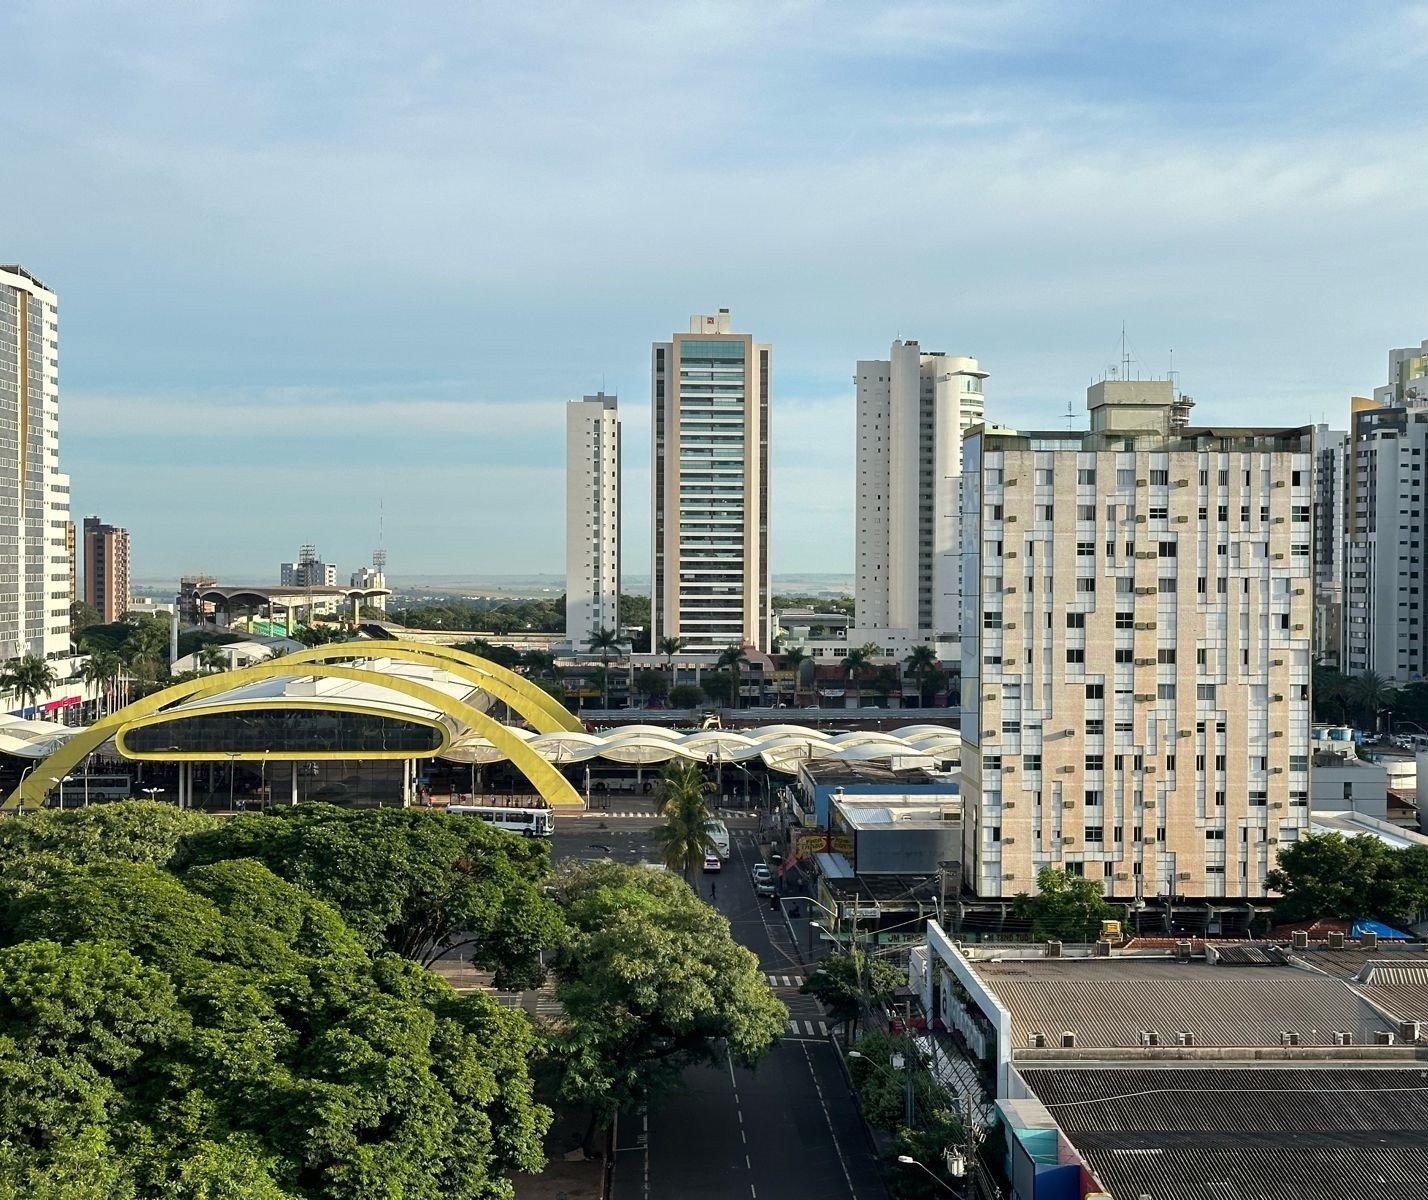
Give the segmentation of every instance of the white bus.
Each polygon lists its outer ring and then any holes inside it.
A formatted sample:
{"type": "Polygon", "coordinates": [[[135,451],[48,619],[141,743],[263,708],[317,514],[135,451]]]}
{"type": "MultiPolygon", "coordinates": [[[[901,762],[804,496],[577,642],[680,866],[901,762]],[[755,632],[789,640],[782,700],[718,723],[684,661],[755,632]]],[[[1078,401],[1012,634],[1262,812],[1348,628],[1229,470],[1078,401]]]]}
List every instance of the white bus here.
{"type": "Polygon", "coordinates": [[[731,848],[730,835],[727,827],[722,820],[715,819],[711,824],[709,832],[716,852],[721,860],[728,861],[731,855],[731,848]]]}
{"type": "Polygon", "coordinates": [[[552,837],[554,829],[553,814],[546,808],[487,806],[463,804],[452,804],[445,810],[452,815],[478,818],[499,829],[529,837],[552,837]]]}
{"type": "Polygon", "coordinates": [[[127,798],[139,795],[129,775],[92,774],[66,776],[63,781],[51,788],[46,800],[47,806],[58,807],[63,803],[63,807],[79,806],[89,802],[100,802],[127,798]]]}

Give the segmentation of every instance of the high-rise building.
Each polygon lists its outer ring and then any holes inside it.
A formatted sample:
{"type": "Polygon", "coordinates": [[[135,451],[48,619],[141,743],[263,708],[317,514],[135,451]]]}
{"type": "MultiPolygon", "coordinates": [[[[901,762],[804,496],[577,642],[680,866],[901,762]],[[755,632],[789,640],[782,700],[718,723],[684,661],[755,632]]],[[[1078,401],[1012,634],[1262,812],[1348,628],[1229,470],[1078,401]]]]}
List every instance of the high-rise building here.
{"type": "Polygon", "coordinates": [[[917,644],[932,644],[949,661],[958,656],[961,609],[960,511],[963,433],[983,420],[983,373],[976,359],[922,351],[917,341],[893,341],[888,360],[859,360],[855,376],[857,412],[855,625],[851,638],[855,644],[874,643],[898,657],[917,644]]]}
{"type": "MultiPolygon", "coordinates": [[[[78,547],[76,526],[72,520],[65,520],[64,525],[64,537],[65,551],[69,559],[68,582],[68,602],[72,607],[79,598],[77,582],[78,547]]],[[[66,476],[65,491],[68,491],[66,476]]]]}
{"type": "Polygon", "coordinates": [[[1404,682],[1428,675],[1428,640],[1425,636],[1424,607],[1428,573],[1424,567],[1428,535],[1425,531],[1424,477],[1428,460],[1428,343],[1389,352],[1389,383],[1374,390],[1373,401],[1358,397],[1352,401],[1345,473],[1347,550],[1343,567],[1343,670],[1355,675],[1369,671],[1404,682]]]}
{"type": "Polygon", "coordinates": [[[130,597],[130,544],[128,530],[103,522],[98,516],[86,516],[83,521],[84,567],[84,599],[98,612],[101,623],[119,622],[128,609],[130,597]]]}
{"type": "Polygon", "coordinates": [[[771,583],[769,548],[770,346],[756,343],[750,335],[731,332],[727,308],[714,315],[691,317],[689,332],[652,347],[653,446],[651,647],[664,637],[682,637],[687,650],[714,653],[738,642],[768,652],[772,638],[771,583]]]}
{"type": "Polygon", "coordinates": [[[1176,392],[1170,382],[1112,380],[1089,389],[1090,432],[973,430],[964,442],[963,795],[966,870],[976,892],[989,897],[1035,890],[1038,869],[1056,866],[1100,880],[1115,897],[1262,897],[1278,847],[1297,838],[1308,822],[1313,518],[1313,428],[1178,428],[1172,422],[1176,392]]]}
{"type": "Polygon", "coordinates": [[[336,587],[337,566],[319,560],[314,545],[303,545],[297,562],[287,562],[280,564],[280,586],[295,587],[336,587]]]}
{"type": "MultiPolygon", "coordinates": [[[[372,565],[360,567],[350,575],[350,587],[366,589],[385,589],[387,585],[385,577],[386,552],[383,548],[373,552],[372,565]]],[[[385,612],[387,599],[385,595],[368,597],[363,603],[366,607],[372,607],[385,612]]]]}
{"type": "Polygon", "coordinates": [[[592,636],[602,628],[619,632],[620,550],[620,428],[616,397],[601,392],[566,405],[566,537],[565,560],[566,598],[566,636],[577,652],[586,649],[592,636]]]}
{"type": "Polygon", "coordinates": [[[0,265],[0,474],[6,482],[0,489],[0,526],[7,535],[0,539],[0,660],[26,654],[45,656],[64,654],[69,648],[69,591],[71,558],[66,550],[66,525],[69,519],[69,479],[59,471],[59,419],[57,300],[55,294],[20,265],[0,265]]]}
{"type": "Polygon", "coordinates": [[[1346,508],[1346,474],[1349,437],[1348,432],[1331,430],[1326,423],[1315,427],[1314,462],[1314,662],[1338,668],[1342,661],[1342,638],[1344,626],[1344,578],[1347,531],[1346,508]]]}

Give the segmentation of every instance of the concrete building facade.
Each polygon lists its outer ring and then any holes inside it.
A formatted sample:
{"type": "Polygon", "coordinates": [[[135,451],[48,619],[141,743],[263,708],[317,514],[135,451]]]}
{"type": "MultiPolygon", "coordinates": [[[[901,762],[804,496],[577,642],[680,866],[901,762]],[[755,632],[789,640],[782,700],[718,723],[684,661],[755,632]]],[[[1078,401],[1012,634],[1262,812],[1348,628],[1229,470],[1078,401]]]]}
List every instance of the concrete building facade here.
{"type": "Polygon", "coordinates": [[[982,381],[988,377],[975,359],[922,351],[917,341],[893,341],[888,360],[860,360],[856,367],[856,623],[851,639],[854,645],[877,644],[889,655],[902,657],[916,644],[934,645],[948,662],[958,656],[961,615],[960,511],[963,434],[983,419],[982,381]]]}
{"type": "Polygon", "coordinates": [[[337,567],[320,560],[314,546],[304,544],[297,561],[280,563],[280,587],[335,587],[337,583],[337,567]]]}
{"type": "Polygon", "coordinates": [[[619,630],[620,550],[620,489],[621,447],[617,397],[601,392],[566,405],[566,523],[565,527],[566,637],[576,652],[587,649],[590,638],[600,629],[619,630]]]}
{"type": "Polygon", "coordinates": [[[82,527],[84,566],[84,600],[98,612],[101,623],[119,622],[128,609],[130,597],[130,542],[127,530],[104,522],[97,516],[85,516],[82,527]]]}
{"type": "Polygon", "coordinates": [[[1341,665],[1344,625],[1344,577],[1348,527],[1346,515],[1346,483],[1350,435],[1345,431],[1331,430],[1326,423],[1315,427],[1314,460],[1314,658],[1316,663],[1337,667],[1341,665]]]}
{"type": "Polygon", "coordinates": [[[1114,897],[1262,896],[1278,845],[1296,839],[1308,820],[1313,520],[1313,428],[1212,430],[1176,427],[1170,382],[1118,380],[1089,389],[1090,432],[974,430],[965,441],[962,769],[969,882],[984,897],[1035,891],[1037,869],[1054,865],[1101,880],[1114,897]]]}
{"type": "Polygon", "coordinates": [[[0,265],[0,525],[9,535],[0,540],[0,660],[27,654],[50,656],[66,653],[69,647],[69,587],[73,559],[67,548],[66,526],[69,521],[69,478],[59,471],[59,411],[57,295],[20,265],[0,265]]]}
{"type": "Polygon", "coordinates": [[[736,642],[769,652],[772,641],[772,594],[769,546],[771,346],[754,342],[751,335],[732,332],[727,308],[715,314],[691,317],[689,331],[652,348],[652,647],[665,637],[680,637],[690,650],[717,652],[736,642]]]}
{"type": "Polygon", "coordinates": [[[1422,678],[1428,670],[1428,644],[1423,623],[1424,589],[1428,582],[1424,567],[1425,528],[1424,477],[1428,456],[1428,341],[1418,348],[1394,349],[1389,356],[1389,383],[1375,390],[1373,400],[1353,400],[1346,477],[1346,553],[1344,565],[1343,667],[1349,674],[1372,672],[1403,682],[1422,678]]]}

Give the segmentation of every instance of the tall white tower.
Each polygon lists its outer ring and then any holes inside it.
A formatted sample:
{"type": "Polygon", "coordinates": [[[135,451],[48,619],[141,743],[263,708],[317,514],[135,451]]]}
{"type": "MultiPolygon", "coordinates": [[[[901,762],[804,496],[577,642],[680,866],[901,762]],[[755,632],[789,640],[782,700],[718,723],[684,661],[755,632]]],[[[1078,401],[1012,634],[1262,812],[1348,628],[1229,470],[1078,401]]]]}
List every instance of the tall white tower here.
{"type": "Polygon", "coordinates": [[[916,341],[893,342],[888,360],[858,361],[856,370],[857,408],[855,626],[850,639],[857,644],[872,642],[899,657],[915,644],[933,644],[948,662],[958,659],[961,616],[960,513],[963,433],[983,419],[982,381],[988,377],[974,358],[923,352],[916,341]]]}
{"type": "Polygon", "coordinates": [[[0,479],[0,526],[9,536],[0,539],[0,659],[26,654],[46,656],[65,652],[69,648],[71,554],[66,545],[69,516],[69,479],[59,472],[59,414],[57,296],[20,265],[0,265],[0,479]]]}
{"type": "Polygon", "coordinates": [[[566,635],[576,651],[584,650],[592,634],[603,628],[618,631],[618,606],[620,586],[620,432],[616,397],[601,392],[566,405],[566,635]]]}
{"type": "Polygon", "coordinates": [[[689,650],[715,653],[737,642],[770,651],[772,635],[769,541],[770,345],[756,344],[751,335],[731,332],[727,308],[714,315],[691,316],[689,332],[652,347],[653,450],[651,647],[664,637],[681,637],[689,650]]]}

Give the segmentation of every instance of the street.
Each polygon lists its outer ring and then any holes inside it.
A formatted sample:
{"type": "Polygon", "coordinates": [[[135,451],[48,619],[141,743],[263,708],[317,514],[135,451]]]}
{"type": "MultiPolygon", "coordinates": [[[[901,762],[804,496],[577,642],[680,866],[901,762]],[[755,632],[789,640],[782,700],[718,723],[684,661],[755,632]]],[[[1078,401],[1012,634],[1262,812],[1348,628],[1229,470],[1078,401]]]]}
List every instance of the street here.
{"type": "MultiPolygon", "coordinates": [[[[701,891],[707,901],[712,885],[718,889],[715,904],[729,920],[735,939],[756,953],[773,989],[790,1009],[790,1031],[753,1072],[725,1064],[687,1070],[684,1090],[660,1099],[651,1111],[622,1117],[617,1130],[614,1200],[725,1200],[740,1196],[785,1200],[881,1200],[886,1194],[817,1001],[798,992],[806,972],[783,914],[755,895],[750,875],[758,854],[752,821],[726,816],[732,836],[732,856],[721,873],[700,878],[701,891]]],[[[658,860],[648,831],[658,822],[653,816],[622,817],[594,814],[558,819],[554,848],[556,859],[610,857],[625,863],[658,860]]],[[[614,811],[634,809],[635,804],[614,804],[614,811]]]]}

